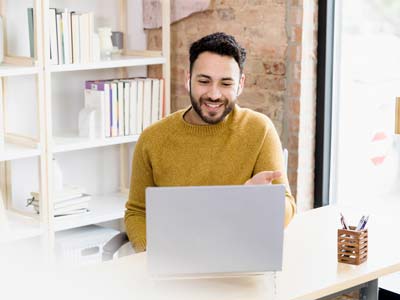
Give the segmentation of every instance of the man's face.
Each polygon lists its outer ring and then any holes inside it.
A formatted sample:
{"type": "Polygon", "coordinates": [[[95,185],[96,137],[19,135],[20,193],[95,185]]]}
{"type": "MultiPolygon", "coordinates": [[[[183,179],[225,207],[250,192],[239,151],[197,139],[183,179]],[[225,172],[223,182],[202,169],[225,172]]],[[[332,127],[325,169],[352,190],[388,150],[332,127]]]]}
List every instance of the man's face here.
{"type": "Polygon", "coordinates": [[[188,75],[188,87],[192,105],[194,112],[190,110],[192,122],[199,125],[210,124],[216,124],[222,121],[233,109],[237,99],[243,88],[245,76],[240,73],[240,69],[235,59],[229,56],[223,56],[209,52],[203,52],[197,58],[192,67],[192,73],[188,75]]]}

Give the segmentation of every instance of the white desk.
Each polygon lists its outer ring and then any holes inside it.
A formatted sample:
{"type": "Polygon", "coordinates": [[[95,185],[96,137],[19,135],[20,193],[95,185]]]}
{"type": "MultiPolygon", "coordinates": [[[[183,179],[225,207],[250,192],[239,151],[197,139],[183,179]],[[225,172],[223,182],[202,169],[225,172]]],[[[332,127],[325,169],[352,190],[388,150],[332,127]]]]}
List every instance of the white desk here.
{"type": "Polygon", "coordinates": [[[63,299],[134,299],[213,300],[237,300],[241,299],[252,300],[285,300],[318,299],[369,282],[370,299],[376,299],[375,294],[377,278],[400,270],[400,244],[398,238],[400,223],[395,217],[384,217],[371,214],[369,225],[369,256],[367,262],[358,266],[337,263],[337,227],[339,223],[339,216],[337,207],[325,207],[296,216],[285,232],[284,259],[283,271],[277,273],[275,279],[273,274],[259,276],[235,278],[168,280],[159,281],[151,280],[146,273],[146,254],[139,254],[126,257],[106,263],[78,268],[57,273],[51,285],[54,290],[45,290],[42,299],[50,298],[54,291],[63,299]]]}

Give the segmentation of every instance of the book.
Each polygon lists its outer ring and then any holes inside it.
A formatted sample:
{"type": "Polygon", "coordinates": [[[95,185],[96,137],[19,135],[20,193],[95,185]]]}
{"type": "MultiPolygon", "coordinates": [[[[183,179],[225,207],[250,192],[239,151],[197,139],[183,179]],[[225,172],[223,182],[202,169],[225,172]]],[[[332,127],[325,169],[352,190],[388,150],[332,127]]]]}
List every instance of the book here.
{"type": "Polygon", "coordinates": [[[151,124],[152,124],[159,120],[159,102],[161,101],[160,98],[160,80],[158,79],[152,79],[152,89],[151,108],[151,124]]]}
{"type": "Polygon", "coordinates": [[[142,132],[143,128],[143,116],[144,96],[144,80],[142,79],[137,79],[138,85],[137,101],[136,122],[136,130],[137,128],[136,134],[140,134],[142,132]]]}
{"type": "Polygon", "coordinates": [[[111,137],[115,137],[118,136],[118,91],[117,82],[113,81],[112,83],[111,81],[111,137]]]}
{"type": "Polygon", "coordinates": [[[49,23],[49,31],[50,51],[50,62],[52,65],[56,65],[60,62],[58,60],[59,56],[58,51],[57,32],[57,28],[56,9],[54,8],[50,8],[48,13],[49,23]]]}
{"type": "Polygon", "coordinates": [[[62,22],[61,13],[58,11],[56,11],[56,19],[57,35],[57,39],[58,57],[58,63],[60,64],[64,64],[64,54],[62,36],[62,26],[63,26],[62,22]]]}
{"type": "Polygon", "coordinates": [[[27,8],[28,23],[29,37],[30,55],[30,57],[34,58],[35,56],[35,47],[34,26],[34,13],[33,8],[27,8]]]}
{"type": "Polygon", "coordinates": [[[90,213],[90,210],[85,208],[81,208],[83,209],[79,209],[67,211],[59,211],[53,215],[55,216],[53,217],[58,217],[67,216],[83,214],[90,213]]]}
{"type": "Polygon", "coordinates": [[[138,81],[136,80],[130,80],[130,106],[129,104],[130,111],[129,115],[130,127],[130,133],[131,135],[138,134],[136,119],[137,121],[137,116],[138,96],[138,81]]]}
{"type": "MultiPolygon", "coordinates": [[[[56,191],[55,194],[55,201],[53,202],[59,202],[70,199],[80,197],[85,193],[84,189],[79,187],[73,186],[64,185],[62,190],[56,191]]],[[[40,193],[38,192],[32,192],[30,193],[33,198],[37,200],[40,200],[40,193]]]]}
{"type": "Polygon", "coordinates": [[[144,81],[143,100],[143,130],[150,125],[151,125],[151,114],[152,94],[152,88],[153,80],[147,77],[144,81]]]}
{"type": "MultiPolygon", "coordinates": [[[[61,201],[55,201],[54,204],[54,208],[55,210],[63,208],[64,209],[69,208],[73,209],[82,208],[88,208],[89,201],[91,200],[91,195],[87,194],[81,194],[83,195],[75,198],[67,199],[65,199],[61,201]]],[[[35,209],[39,209],[40,204],[40,200],[34,199],[31,204],[33,205],[35,209]]]]}
{"type": "Polygon", "coordinates": [[[79,14],[79,25],[80,47],[80,53],[81,63],[87,63],[91,62],[92,52],[93,27],[93,13],[86,12],[84,13],[79,14]]]}
{"type": "Polygon", "coordinates": [[[80,26],[79,21],[80,23],[80,17],[78,13],[76,12],[71,12],[71,24],[72,44],[72,63],[76,64],[81,62],[80,51],[81,48],[80,43],[80,26]]]}
{"type": "Polygon", "coordinates": [[[94,31],[94,13],[92,12],[88,12],[88,33],[89,51],[89,62],[95,61],[94,60],[93,56],[94,52],[94,48],[93,44],[94,38],[93,39],[94,31]]]}
{"type": "Polygon", "coordinates": [[[123,81],[119,80],[117,80],[117,89],[118,115],[118,136],[124,136],[124,127],[125,123],[124,118],[124,85],[123,81]]]}
{"type": "Polygon", "coordinates": [[[124,135],[126,136],[130,135],[130,91],[131,93],[130,85],[130,81],[124,80],[123,80],[124,88],[124,135]]]}
{"type": "Polygon", "coordinates": [[[62,27],[62,40],[64,59],[64,64],[70,64],[72,63],[71,44],[71,34],[70,17],[70,13],[68,9],[64,9],[61,11],[62,27]]]}

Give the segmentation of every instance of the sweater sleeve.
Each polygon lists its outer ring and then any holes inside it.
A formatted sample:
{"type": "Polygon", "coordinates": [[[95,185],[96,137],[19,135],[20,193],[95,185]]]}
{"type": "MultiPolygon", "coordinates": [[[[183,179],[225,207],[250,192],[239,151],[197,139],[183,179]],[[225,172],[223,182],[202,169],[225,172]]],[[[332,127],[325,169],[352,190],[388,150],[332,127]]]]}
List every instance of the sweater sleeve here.
{"type": "Polygon", "coordinates": [[[145,195],[145,189],[149,186],[154,186],[153,174],[152,171],[151,164],[143,144],[143,140],[140,138],[135,147],[135,149],[132,164],[132,172],[130,185],[129,198],[126,204],[125,218],[124,218],[127,234],[136,252],[141,252],[146,250],[146,218],[145,195]]]}
{"type": "Polygon", "coordinates": [[[294,198],[291,193],[289,184],[287,174],[284,169],[284,160],[281,142],[278,134],[272,122],[268,118],[268,128],[257,159],[254,171],[254,175],[262,171],[278,171],[278,170],[282,172],[282,177],[273,181],[274,184],[283,184],[286,186],[285,209],[285,219],[284,223],[285,227],[289,224],[294,215],[296,210],[296,206],[294,198]]]}

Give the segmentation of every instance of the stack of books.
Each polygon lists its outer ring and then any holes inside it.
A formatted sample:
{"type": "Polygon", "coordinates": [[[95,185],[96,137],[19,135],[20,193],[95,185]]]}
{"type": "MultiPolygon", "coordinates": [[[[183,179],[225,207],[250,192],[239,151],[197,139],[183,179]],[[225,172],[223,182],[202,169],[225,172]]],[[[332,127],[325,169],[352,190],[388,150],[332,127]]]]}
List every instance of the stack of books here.
{"type": "MultiPolygon", "coordinates": [[[[83,189],[76,187],[64,186],[63,189],[55,192],[56,196],[54,200],[54,217],[73,215],[87,213],[89,212],[89,202],[92,197],[88,194],[84,193],[83,189]]],[[[28,203],[28,204],[33,206],[34,210],[39,214],[40,210],[40,194],[37,192],[31,192],[32,197],[28,203]]]]}
{"type": "MultiPolygon", "coordinates": [[[[94,28],[94,16],[93,12],[79,12],[73,11],[67,8],[50,8],[47,15],[49,23],[50,59],[51,65],[66,64],[70,64],[87,63],[100,60],[100,46],[95,37],[94,28]]],[[[34,48],[34,12],[33,8],[28,8],[28,20],[30,44],[30,53],[31,57],[35,57],[34,48]]]]}
{"type": "Polygon", "coordinates": [[[160,119],[165,115],[164,108],[164,79],[154,78],[124,78],[122,79],[98,80],[90,80],[85,82],[85,107],[95,111],[95,126],[94,131],[96,137],[105,138],[140,134],[144,129],[160,119]]]}

